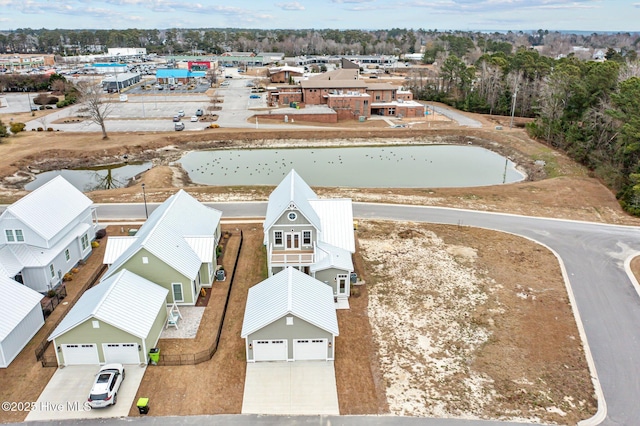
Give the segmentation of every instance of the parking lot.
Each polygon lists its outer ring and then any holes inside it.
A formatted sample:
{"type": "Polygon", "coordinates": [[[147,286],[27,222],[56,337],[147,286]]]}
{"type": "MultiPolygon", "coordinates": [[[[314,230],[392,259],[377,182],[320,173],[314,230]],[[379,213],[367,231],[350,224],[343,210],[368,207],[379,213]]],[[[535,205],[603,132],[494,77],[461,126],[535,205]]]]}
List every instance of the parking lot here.
{"type": "Polygon", "coordinates": [[[97,409],[91,409],[85,405],[93,384],[94,378],[100,367],[96,365],[81,365],[77,366],[68,366],[57,370],[26,417],[26,421],[76,419],[114,417],[127,417],[147,366],[131,365],[125,365],[126,376],[119,390],[117,404],[109,407],[97,409]]]}

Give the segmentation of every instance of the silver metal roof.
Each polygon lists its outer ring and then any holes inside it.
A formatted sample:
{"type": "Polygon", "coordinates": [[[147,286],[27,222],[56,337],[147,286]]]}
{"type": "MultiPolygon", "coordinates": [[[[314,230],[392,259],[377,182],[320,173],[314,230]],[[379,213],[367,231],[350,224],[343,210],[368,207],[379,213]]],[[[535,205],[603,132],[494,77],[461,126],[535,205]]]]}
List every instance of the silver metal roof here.
{"type": "Polygon", "coordinates": [[[195,251],[185,240],[185,235],[192,237],[196,236],[211,237],[215,235],[221,216],[221,211],[202,205],[182,189],[170,197],[155,210],[135,235],[136,240],[113,262],[105,274],[106,278],[119,269],[134,255],[141,249],[145,249],[174,269],[190,279],[195,279],[202,263],[200,254],[195,251]]]}
{"type": "Polygon", "coordinates": [[[102,281],[94,287],[86,291],[67,314],[49,337],[49,342],[91,318],[97,319],[133,335],[143,339],[147,337],[160,310],[165,306],[168,290],[125,269],[109,278],[102,281]]]}
{"type": "Polygon", "coordinates": [[[56,177],[8,207],[0,216],[0,221],[4,215],[11,215],[21,221],[27,226],[47,240],[52,238],[88,208],[92,206],[92,201],[61,176],[56,177]]]}
{"type": "Polygon", "coordinates": [[[0,342],[2,342],[27,315],[32,311],[35,306],[39,305],[43,297],[41,294],[5,276],[0,276],[0,293],[4,295],[2,302],[0,302],[0,309],[2,312],[2,319],[0,322],[0,342]]]}
{"type": "Polygon", "coordinates": [[[353,228],[353,220],[352,203],[351,199],[311,199],[309,202],[319,217],[323,228],[320,231],[318,240],[343,249],[353,253],[355,252],[355,240],[353,228]]]}
{"type": "Polygon", "coordinates": [[[11,249],[10,245],[4,245],[0,247],[0,276],[12,277],[19,273],[23,268],[22,264],[14,253],[11,249]]]}
{"type": "Polygon", "coordinates": [[[103,264],[110,265],[114,263],[137,239],[135,236],[108,236],[106,242],[105,253],[103,257],[103,264]]]}
{"type": "Polygon", "coordinates": [[[318,242],[316,253],[316,262],[310,266],[310,270],[313,272],[324,270],[330,268],[335,268],[347,271],[354,271],[351,254],[350,252],[341,248],[327,244],[328,243],[318,242]]]}
{"type": "Polygon", "coordinates": [[[339,332],[332,288],[294,268],[289,267],[284,270],[257,284],[249,289],[242,328],[241,337],[245,338],[250,334],[289,314],[293,315],[337,336],[339,332]]]}

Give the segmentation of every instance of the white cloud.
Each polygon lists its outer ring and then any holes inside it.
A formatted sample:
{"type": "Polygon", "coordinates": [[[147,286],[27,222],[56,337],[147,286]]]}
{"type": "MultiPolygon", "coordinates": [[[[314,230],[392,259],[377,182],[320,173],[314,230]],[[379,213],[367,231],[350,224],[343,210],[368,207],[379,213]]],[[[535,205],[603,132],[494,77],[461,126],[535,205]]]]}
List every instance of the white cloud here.
{"type": "Polygon", "coordinates": [[[305,7],[298,2],[291,2],[289,3],[276,3],[275,5],[283,10],[290,11],[301,11],[305,10],[305,7]]]}

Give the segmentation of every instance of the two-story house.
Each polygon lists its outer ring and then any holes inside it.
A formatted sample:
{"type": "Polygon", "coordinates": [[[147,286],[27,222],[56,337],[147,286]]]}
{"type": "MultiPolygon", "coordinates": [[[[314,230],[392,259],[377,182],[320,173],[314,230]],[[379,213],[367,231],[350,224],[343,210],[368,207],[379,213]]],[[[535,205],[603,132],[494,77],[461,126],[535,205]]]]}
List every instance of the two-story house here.
{"type": "Polygon", "coordinates": [[[97,216],[91,200],[62,177],[57,176],[10,206],[0,216],[0,273],[41,293],[55,288],[61,284],[64,276],[68,272],[82,260],[87,258],[92,252],[91,242],[95,237],[97,226],[97,216]]]}
{"type": "Polygon", "coordinates": [[[195,305],[202,287],[212,287],[217,263],[216,248],[221,236],[220,226],[221,212],[203,205],[182,189],[170,197],[155,210],[134,236],[118,237],[108,237],[103,263],[110,265],[102,280],[104,280],[125,269],[168,290],[167,304],[195,305]]]}
{"type": "Polygon", "coordinates": [[[290,266],[303,272],[330,286],[333,290],[334,298],[338,307],[348,307],[348,298],[350,294],[350,275],[353,270],[352,255],[355,251],[352,204],[350,199],[320,199],[304,180],[292,169],[289,173],[270,195],[264,223],[264,241],[267,251],[268,272],[270,276],[279,272],[290,266]]]}

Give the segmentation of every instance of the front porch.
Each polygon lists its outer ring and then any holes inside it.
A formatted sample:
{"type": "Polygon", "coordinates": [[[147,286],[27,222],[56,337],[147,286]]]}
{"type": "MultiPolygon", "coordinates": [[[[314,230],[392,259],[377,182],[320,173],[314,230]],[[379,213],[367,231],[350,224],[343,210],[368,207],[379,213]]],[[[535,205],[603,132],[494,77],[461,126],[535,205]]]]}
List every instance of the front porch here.
{"type": "Polygon", "coordinates": [[[269,258],[271,267],[280,267],[295,266],[300,267],[309,266],[315,262],[315,258],[314,249],[308,250],[272,250],[269,258]]]}

